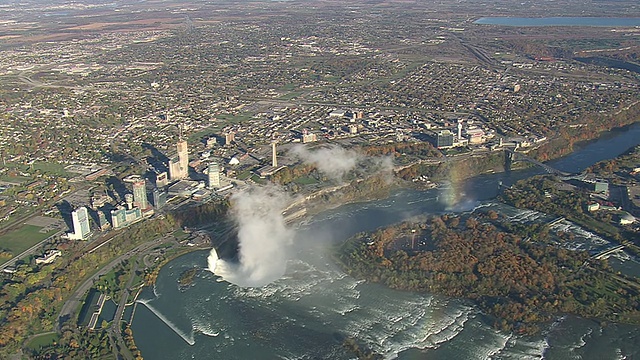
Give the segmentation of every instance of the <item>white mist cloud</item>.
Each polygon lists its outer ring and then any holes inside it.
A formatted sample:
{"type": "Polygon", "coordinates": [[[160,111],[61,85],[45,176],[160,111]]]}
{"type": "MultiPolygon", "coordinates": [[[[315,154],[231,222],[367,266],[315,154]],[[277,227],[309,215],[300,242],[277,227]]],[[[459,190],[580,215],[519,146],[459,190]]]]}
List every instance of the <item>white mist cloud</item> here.
{"type": "Polygon", "coordinates": [[[231,283],[245,287],[260,287],[279,279],[285,272],[288,255],[294,233],[285,223],[282,213],[288,199],[285,193],[273,186],[255,187],[249,190],[235,194],[231,198],[233,206],[231,210],[232,216],[238,226],[238,232],[239,250],[237,263],[219,259],[215,250],[212,250],[208,259],[209,270],[231,283]]]}
{"type": "MultiPolygon", "coordinates": [[[[285,273],[294,234],[293,230],[286,225],[282,213],[291,197],[275,186],[266,186],[253,188],[233,195],[231,199],[232,205],[231,214],[238,227],[239,252],[237,262],[219,259],[216,250],[212,249],[208,259],[209,270],[226,281],[244,287],[261,287],[279,279],[285,273]]],[[[317,167],[319,171],[332,179],[339,181],[350,171],[361,170],[370,174],[383,173],[392,177],[393,163],[392,157],[370,157],[362,155],[355,151],[334,145],[308,151],[303,145],[292,148],[291,153],[304,161],[317,167]]]]}
{"type": "Polygon", "coordinates": [[[292,148],[290,152],[305,162],[315,165],[319,171],[334,180],[342,180],[345,175],[356,167],[362,157],[360,154],[355,151],[342,148],[336,145],[331,145],[327,147],[312,150],[308,150],[305,146],[300,145],[292,148]]]}
{"type": "Polygon", "coordinates": [[[370,158],[374,165],[372,167],[372,172],[374,172],[383,175],[387,183],[393,182],[394,173],[394,169],[393,156],[382,156],[380,157],[376,157],[370,158]]]}
{"type": "Polygon", "coordinates": [[[312,164],[317,167],[319,171],[333,180],[339,181],[343,180],[346,174],[354,170],[365,170],[370,174],[389,174],[389,182],[393,175],[393,156],[388,156],[372,157],[364,155],[354,150],[345,149],[337,145],[331,145],[324,147],[310,150],[303,145],[298,145],[291,148],[290,153],[306,163],[312,164]]]}

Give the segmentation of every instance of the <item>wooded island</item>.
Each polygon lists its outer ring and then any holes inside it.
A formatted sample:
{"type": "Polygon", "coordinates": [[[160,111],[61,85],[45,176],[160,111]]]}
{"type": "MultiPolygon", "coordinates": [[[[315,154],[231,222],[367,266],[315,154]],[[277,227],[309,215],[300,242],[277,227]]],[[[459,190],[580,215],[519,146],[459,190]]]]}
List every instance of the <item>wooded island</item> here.
{"type": "Polygon", "coordinates": [[[605,260],[593,260],[585,251],[572,251],[542,242],[527,239],[520,235],[500,229],[500,215],[493,211],[465,217],[446,215],[431,217],[424,221],[406,222],[380,229],[372,233],[360,233],[345,242],[339,250],[338,259],[347,272],[355,277],[381,283],[396,289],[430,292],[443,295],[474,300],[483,312],[493,317],[496,328],[530,334],[538,332],[538,323],[549,321],[560,314],[568,313],[590,318],[619,322],[640,323],[640,290],[610,269],[605,260]]]}

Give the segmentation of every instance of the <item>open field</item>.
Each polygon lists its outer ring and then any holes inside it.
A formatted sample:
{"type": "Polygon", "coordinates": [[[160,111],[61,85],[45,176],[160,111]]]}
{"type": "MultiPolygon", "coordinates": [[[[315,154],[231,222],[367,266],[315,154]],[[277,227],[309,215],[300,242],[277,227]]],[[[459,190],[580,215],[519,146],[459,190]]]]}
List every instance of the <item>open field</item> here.
{"type": "MultiPolygon", "coordinates": [[[[7,163],[7,166],[13,168],[29,173],[38,170],[44,173],[54,175],[63,176],[67,176],[70,174],[64,169],[64,165],[52,162],[36,161],[29,165],[26,165],[18,163],[7,163]]],[[[11,179],[18,180],[15,182],[23,182],[31,180],[30,178],[21,176],[12,177],[8,176],[2,176],[0,179],[7,181],[11,181],[11,179]]]]}
{"type": "Polygon", "coordinates": [[[68,176],[70,174],[64,170],[64,165],[50,162],[36,162],[30,167],[34,170],[39,170],[43,172],[48,174],[64,176],[68,176]]]}
{"type": "Polygon", "coordinates": [[[26,250],[35,244],[47,238],[51,234],[45,233],[41,233],[39,232],[41,228],[33,225],[25,225],[18,229],[0,236],[0,248],[9,250],[11,252],[15,255],[19,254],[26,250]]]}
{"type": "Polygon", "coordinates": [[[51,345],[55,343],[59,340],[59,335],[56,333],[45,333],[47,334],[40,335],[32,338],[26,346],[26,348],[36,350],[41,348],[47,346],[51,345]]]}
{"type": "Polygon", "coordinates": [[[30,180],[29,178],[21,176],[16,176],[2,175],[4,176],[0,176],[0,182],[4,182],[9,183],[16,185],[18,185],[26,182],[30,180]]]}
{"type": "Polygon", "coordinates": [[[312,177],[302,177],[297,179],[293,182],[295,182],[302,185],[306,185],[315,184],[319,182],[318,180],[312,177]]]}

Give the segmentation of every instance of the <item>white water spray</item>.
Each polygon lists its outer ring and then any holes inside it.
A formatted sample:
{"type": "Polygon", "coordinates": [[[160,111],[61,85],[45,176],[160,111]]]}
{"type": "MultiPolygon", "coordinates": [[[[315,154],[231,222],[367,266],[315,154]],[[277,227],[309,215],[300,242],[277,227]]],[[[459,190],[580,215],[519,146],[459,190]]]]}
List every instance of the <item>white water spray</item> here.
{"type": "Polygon", "coordinates": [[[306,162],[304,163],[312,164],[318,168],[318,170],[330,178],[337,181],[342,180],[345,175],[356,167],[363,157],[355,151],[342,148],[336,145],[329,146],[312,150],[307,149],[305,146],[299,145],[291,148],[290,153],[306,162]]]}
{"type": "Polygon", "coordinates": [[[149,304],[149,300],[142,300],[140,299],[135,301],[142,304],[146,307],[180,337],[188,344],[192,347],[195,343],[193,332],[189,335],[182,330],[177,327],[174,323],[167,318],[159,311],[149,304]]]}
{"type": "MultiPolygon", "coordinates": [[[[211,272],[219,276],[224,280],[243,287],[261,287],[281,278],[284,274],[294,232],[286,224],[282,213],[289,199],[286,193],[274,186],[252,188],[232,196],[232,216],[238,227],[238,262],[233,262],[218,258],[217,252],[213,249],[208,258],[208,267],[211,272]]],[[[359,166],[367,168],[369,173],[392,173],[393,165],[391,157],[367,157],[353,150],[344,149],[338,146],[330,146],[307,151],[306,147],[295,147],[290,151],[305,162],[315,165],[320,172],[337,181],[342,181],[345,175],[359,166]]]]}
{"type": "Polygon", "coordinates": [[[208,267],[210,271],[219,276],[224,280],[243,287],[260,287],[268,284],[278,279],[285,273],[289,250],[293,237],[293,230],[286,225],[282,212],[287,201],[287,195],[274,186],[252,188],[247,191],[232,195],[232,216],[238,226],[238,262],[233,262],[218,258],[217,252],[213,248],[208,258],[208,267]]]}

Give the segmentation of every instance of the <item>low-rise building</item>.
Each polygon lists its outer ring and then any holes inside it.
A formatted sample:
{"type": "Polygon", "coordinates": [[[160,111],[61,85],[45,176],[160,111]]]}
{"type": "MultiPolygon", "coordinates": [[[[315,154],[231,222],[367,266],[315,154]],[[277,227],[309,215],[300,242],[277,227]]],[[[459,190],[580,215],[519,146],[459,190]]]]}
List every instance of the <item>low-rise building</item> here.
{"type": "Polygon", "coordinates": [[[635,222],[636,221],[635,217],[630,214],[626,212],[623,212],[620,217],[619,221],[620,225],[629,225],[635,222]]]}
{"type": "Polygon", "coordinates": [[[62,255],[61,251],[56,249],[52,250],[49,250],[42,256],[35,259],[35,263],[39,265],[40,264],[49,264],[55,261],[56,258],[62,255]]]}
{"type": "Polygon", "coordinates": [[[598,179],[598,180],[595,181],[594,188],[594,192],[603,194],[607,194],[609,191],[609,184],[607,181],[598,179]]]}

